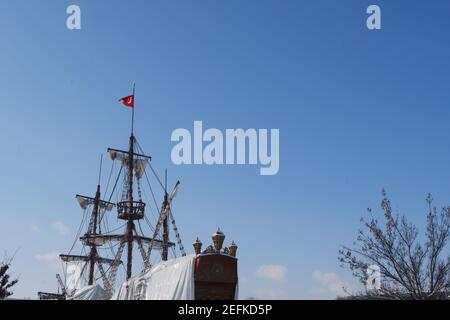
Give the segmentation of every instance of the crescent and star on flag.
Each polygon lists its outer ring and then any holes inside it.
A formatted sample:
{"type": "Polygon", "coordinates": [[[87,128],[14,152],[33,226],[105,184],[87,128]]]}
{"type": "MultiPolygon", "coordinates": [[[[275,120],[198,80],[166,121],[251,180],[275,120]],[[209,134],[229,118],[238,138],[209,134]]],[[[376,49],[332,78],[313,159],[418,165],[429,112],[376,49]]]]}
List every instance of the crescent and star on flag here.
{"type": "Polygon", "coordinates": [[[119,100],[121,102],[126,106],[132,108],[134,108],[134,95],[132,95],[124,97],[119,100]]]}
{"type": "Polygon", "coordinates": [[[132,118],[131,133],[133,136],[134,128],[134,104],[135,98],[134,100],[135,94],[135,83],[133,83],[132,94],[119,99],[119,102],[122,102],[123,105],[127,107],[132,108],[132,118]]]}

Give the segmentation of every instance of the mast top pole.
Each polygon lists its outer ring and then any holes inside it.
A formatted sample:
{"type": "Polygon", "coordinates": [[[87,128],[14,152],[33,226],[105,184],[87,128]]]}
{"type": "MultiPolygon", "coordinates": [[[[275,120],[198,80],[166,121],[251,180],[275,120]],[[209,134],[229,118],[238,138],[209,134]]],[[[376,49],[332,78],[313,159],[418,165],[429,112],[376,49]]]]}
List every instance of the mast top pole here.
{"type": "Polygon", "coordinates": [[[135,101],[135,82],[133,82],[132,89],[133,102],[132,113],[132,122],[131,135],[133,138],[134,134],[134,117],[135,101]]]}
{"type": "Polygon", "coordinates": [[[100,165],[99,169],[98,182],[98,186],[100,186],[101,175],[102,167],[103,154],[101,154],[100,165]]]}
{"type": "Polygon", "coordinates": [[[168,194],[167,191],[167,167],[165,170],[165,186],[164,184],[165,191],[166,196],[168,194]]]}

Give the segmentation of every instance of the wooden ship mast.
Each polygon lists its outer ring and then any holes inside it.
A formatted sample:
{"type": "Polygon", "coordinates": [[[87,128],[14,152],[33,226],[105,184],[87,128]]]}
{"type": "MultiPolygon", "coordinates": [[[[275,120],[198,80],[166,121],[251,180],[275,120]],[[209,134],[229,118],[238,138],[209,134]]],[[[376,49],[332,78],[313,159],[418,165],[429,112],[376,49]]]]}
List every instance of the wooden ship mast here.
{"type": "MultiPolygon", "coordinates": [[[[126,251],[125,259],[126,263],[126,281],[133,276],[133,267],[134,263],[133,250],[136,244],[142,259],[144,270],[151,267],[150,258],[152,250],[156,249],[161,251],[161,260],[168,261],[169,249],[176,246],[169,239],[169,221],[172,224],[178,246],[182,256],[186,256],[170,207],[171,203],[177,192],[180,183],[178,180],[170,196],[167,191],[167,169],[165,173],[165,181],[164,186],[152,167],[152,171],[164,192],[164,198],[153,234],[151,238],[144,236],[141,229],[140,235],[135,224],[144,219],[148,222],[145,215],[146,204],[143,200],[140,179],[145,175],[149,185],[146,169],[152,158],[143,152],[134,134],[134,105],[135,87],[133,83],[133,102],[131,122],[131,132],[127,150],[107,148],[111,160],[120,162],[120,170],[115,180],[115,184],[108,201],[101,200],[100,173],[96,192],[94,197],[76,195],[79,205],[85,210],[92,205],[89,226],[87,232],[79,238],[85,248],[89,248],[89,252],[85,255],[60,254],[61,261],[68,263],[73,262],[85,263],[82,272],[88,271],[88,285],[92,285],[96,282],[95,275],[96,268],[100,273],[105,292],[105,298],[110,298],[113,294],[116,277],[124,251],[126,251]],[[117,210],[117,218],[125,222],[125,231],[121,234],[102,233],[100,224],[106,212],[110,212],[115,206],[117,210]],[[107,243],[117,243],[118,247],[113,258],[100,257],[98,248],[107,243]],[[122,190],[120,201],[114,203],[110,200],[117,188],[122,190]],[[122,171],[124,171],[122,185],[118,187],[122,171]],[[107,271],[102,265],[108,264],[107,271]]],[[[50,297],[54,294],[40,292],[39,297],[50,297]]],[[[70,295],[60,280],[59,282],[64,294],[70,295]]]]}
{"type": "Polygon", "coordinates": [[[113,210],[114,204],[108,201],[101,200],[100,183],[99,181],[94,198],[81,195],[75,195],[82,209],[87,209],[87,207],[91,205],[93,206],[91,214],[89,226],[87,232],[79,239],[82,241],[83,245],[89,248],[89,253],[86,255],[79,255],[61,254],[60,257],[63,262],[85,262],[87,267],[89,265],[88,281],[88,285],[93,285],[95,281],[94,277],[95,269],[95,265],[98,268],[104,281],[107,282],[107,278],[102,264],[107,264],[111,265],[116,261],[105,257],[101,257],[98,252],[97,247],[103,245],[103,241],[96,241],[102,236],[99,232],[100,214],[100,210],[109,211],[113,210]]]}

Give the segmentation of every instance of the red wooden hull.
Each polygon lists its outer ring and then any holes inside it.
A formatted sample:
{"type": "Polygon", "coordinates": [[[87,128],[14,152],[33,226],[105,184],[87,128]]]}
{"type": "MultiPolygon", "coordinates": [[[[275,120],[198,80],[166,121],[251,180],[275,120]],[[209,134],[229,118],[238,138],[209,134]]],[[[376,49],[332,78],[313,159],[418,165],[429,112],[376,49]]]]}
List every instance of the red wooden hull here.
{"type": "Polygon", "coordinates": [[[195,300],[234,300],[236,297],[236,292],[238,280],[237,267],[237,259],[227,254],[201,254],[197,256],[195,263],[195,300]]]}

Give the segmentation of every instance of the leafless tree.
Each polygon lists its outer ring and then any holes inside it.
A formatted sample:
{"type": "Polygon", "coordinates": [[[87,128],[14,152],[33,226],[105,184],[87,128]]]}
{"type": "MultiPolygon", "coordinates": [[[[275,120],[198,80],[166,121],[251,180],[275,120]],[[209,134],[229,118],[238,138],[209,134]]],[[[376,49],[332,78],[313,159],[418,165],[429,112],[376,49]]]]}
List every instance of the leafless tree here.
{"type": "Polygon", "coordinates": [[[439,211],[433,206],[431,194],[427,196],[428,210],[426,218],[426,228],[425,237],[421,239],[417,227],[407,221],[406,217],[393,214],[390,200],[383,189],[382,194],[381,208],[384,214],[383,225],[373,216],[372,211],[368,209],[370,220],[361,219],[364,229],[358,231],[358,236],[352,247],[343,246],[339,252],[339,260],[343,267],[348,267],[365,286],[368,279],[368,268],[374,265],[379,267],[381,284],[377,290],[366,291],[364,296],[368,298],[401,299],[448,299],[450,294],[450,258],[449,251],[446,246],[449,239],[450,221],[450,207],[443,207],[439,211]]]}

